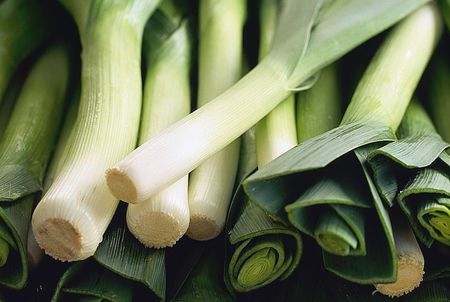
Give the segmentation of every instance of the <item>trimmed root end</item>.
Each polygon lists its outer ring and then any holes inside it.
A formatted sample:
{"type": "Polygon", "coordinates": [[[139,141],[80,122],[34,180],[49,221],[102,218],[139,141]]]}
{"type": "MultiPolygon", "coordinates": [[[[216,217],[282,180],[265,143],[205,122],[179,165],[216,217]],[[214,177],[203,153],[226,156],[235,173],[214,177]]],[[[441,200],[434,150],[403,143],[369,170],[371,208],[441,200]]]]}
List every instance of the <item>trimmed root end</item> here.
{"type": "Polygon", "coordinates": [[[135,185],[125,172],[119,168],[115,167],[107,170],[106,173],[106,182],[109,189],[112,194],[118,199],[132,204],[136,203],[137,195],[137,191],[135,185]]]}
{"type": "Polygon", "coordinates": [[[385,284],[378,284],[374,287],[381,293],[390,297],[397,297],[401,296],[410,292],[419,286],[423,279],[424,271],[424,263],[417,261],[417,259],[408,255],[402,255],[399,260],[398,267],[397,281],[395,283],[385,284]]]}
{"type": "Polygon", "coordinates": [[[82,240],[80,232],[69,221],[59,218],[53,218],[45,221],[39,226],[35,233],[36,240],[41,248],[44,249],[45,253],[60,261],[68,261],[81,260],[80,258],[82,254],[82,240]]]}
{"type": "Polygon", "coordinates": [[[178,220],[171,215],[163,212],[151,212],[141,216],[132,226],[129,222],[128,226],[130,230],[139,241],[147,247],[158,248],[172,247],[184,234],[186,231],[178,220]]]}
{"type": "Polygon", "coordinates": [[[193,215],[191,217],[189,227],[187,231],[187,235],[192,239],[200,241],[204,241],[213,239],[219,235],[221,231],[221,227],[218,226],[215,221],[203,215],[193,215]]]}

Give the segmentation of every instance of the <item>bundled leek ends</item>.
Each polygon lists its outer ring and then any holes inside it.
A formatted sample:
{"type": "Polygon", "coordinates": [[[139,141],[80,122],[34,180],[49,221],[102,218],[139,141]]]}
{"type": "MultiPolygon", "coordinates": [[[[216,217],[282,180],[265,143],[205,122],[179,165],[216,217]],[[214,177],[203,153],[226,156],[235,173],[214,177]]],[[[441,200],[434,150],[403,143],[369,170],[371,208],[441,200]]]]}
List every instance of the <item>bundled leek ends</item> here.
{"type": "MultiPolygon", "coordinates": [[[[173,16],[165,12],[165,6],[161,6],[161,11],[157,11],[147,24],[144,34],[144,49],[147,60],[147,70],[144,91],[142,120],[139,137],[139,143],[143,143],[150,138],[190,112],[190,90],[189,86],[190,44],[187,20],[183,19],[182,12],[174,10],[173,16]]],[[[188,191],[188,177],[186,176],[140,204],[129,204],[127,211],[127,225],[133,235],[146,246],[160,248],[174,245],[185,233],[189,224],[188,191]]],[[[171,3],[166,0],[163,5],[171,5],[168,9],[173,8],[171,3]]]]}
{"type": "Polygon", "coordinates": [[[109,194],[103,178],[103,172],[106,167],[132,150],[136,143],[141,103],[141,83],[140,64],[142,32],[146,21],[159,1],[146,1],[128,0],[119,2],[110,0],[102,1],[89,1],[61,0],[70,9],[77,23],[82,43],[82,62],[81,97],[78,115],[69,140],[64,162],[57,177],[34,211],[32,223],[37,242],[47,253],[57,259],[65,261],[81,260],[93,255],[111,219],[119,201],[109,194]]]}
{"type": "Polygon", "coordinates": [[[107,171],[106,176],[109,189],[116,198],[132,202],[138,202],[146,199],[191,171],[206,159],[233,141],[272,110],[284,99],[291,94],[291,89],[303,83],[316,72],[363,42],[401,19],[428,0],[392,1],[364,0],[339,0],[323,7],[323,12],[318,13],[324,2],[317,0],[288,0],[284,3],[274,40],[273,46],[266,57],[259,64],[237,83],[208,103],[138,148],[107,171]]]}
{"type": "MultiPolygon", "coordinates": [[[[242,64],[242,44],[243,28],[246,15],[246,2],[239,0],[220,0],[214,1],[202,0],[200,4],[200,18],[199,73],[198,107],[203,106],[237,82],[241,76],[242,64]]],[[[232,195],[238,166],[240,141],[239,138],[207,159],[191,173],[189,184],[189,197],[190,223],[187,233],[190,238],[197,240],[208,240],[216,237],[223,229],[228,208],[232,195]]]]}

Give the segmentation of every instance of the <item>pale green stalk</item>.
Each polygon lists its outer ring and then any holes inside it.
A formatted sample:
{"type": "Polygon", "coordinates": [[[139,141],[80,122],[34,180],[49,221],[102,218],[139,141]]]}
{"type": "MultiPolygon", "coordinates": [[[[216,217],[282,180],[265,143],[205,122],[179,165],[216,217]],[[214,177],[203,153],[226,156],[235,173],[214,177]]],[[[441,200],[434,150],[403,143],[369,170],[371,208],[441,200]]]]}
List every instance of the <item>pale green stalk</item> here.
{"type": "MultiPolygon", "coordinates": [[[[293,147],[297,145],[296,121],[295,114],[295,98],[293,94],[287,98],[257,124],[256,131],[256,146],[258,167],[261,167],[293,147]]],[[[279,10],[279,5],[277,0],[265,0],[261,2],[260,20],[261,24],[260,49],[259,56],[261,61],[266,56],[270,49],[276,29],[279,10]]]]}
{"type": "Polygon", "coordinates": [[[141,75],[140,66],[142,33],[146,21],[159,2],[131,0],[119,1],[108,0],[102,1],[89,1],[63,0],[62,2],[68,7],[78,23],[82,44],[81,98],[77,118],[68,143],[64,163],[55,180],[34,211],[32,223],[36,240],[46,253],[57,259],[64,261],[81,260],[93,255],[118,205],[118,200],[108,192],[103,176],[104,169],[131,151],[136,145],[141,105],[141,75]],[[81,4],[84,9],[74,9],[81,4]]]}
{"type": "MultiPolygon", "coordinates": [[[[139,139],[139,144],[142,144],[178,120],[189,114],[190,110],[190,96],[189,77],[191,49],[187,20],[182,18],[182,11],[178,12],[173,16],[162,15],[163,13],[155,14],[148,23],[144,36],[144,48],[147,61],[147,70],[144,88],[143,109],[139,139]]],[[[140,204],[129,204],[126,217],[129,230],[140,242],[149,247],[161,248],[174,245],[186,232],[189,224],[188,189],[188,175],[184,177],[140,204]]],[[[163,4],[171,3],[166,0],[163,4]]]]}
{"type": "Polygon", "coordinates": [[[311,138],[337,127],[342,116],[341,109],[341,100],[339,96],[339,86],[337,69],[336,65],[330,65],[322,70],[317,81],[312,88],[298,94],[297,103],[297,135],[299,144],[311,138]],[[321,112],[320,118],[315,114],[311,114],[311,112],[321,112]]]}
{"type": "MultiPolygon", "coordinates": [[[[242,50],[243,28],[246,15],[246,2],[239,0],[202,0],[200,4],[200,19],[199,74],[198,107],[203,106],[237,82],[241,76],[242,66],[242,50]]],[[[238,138],[227,146],[204,161],[190,174],[189,189],[189,199],[190,221],[187,233],[190,238],[197,240],[208,240],[216,237],[223,229],[228,208],[231,199],[238,166],[240,142],[238,138]]],[[[190,138],[195,142],[195,137],[190,138]]]]}

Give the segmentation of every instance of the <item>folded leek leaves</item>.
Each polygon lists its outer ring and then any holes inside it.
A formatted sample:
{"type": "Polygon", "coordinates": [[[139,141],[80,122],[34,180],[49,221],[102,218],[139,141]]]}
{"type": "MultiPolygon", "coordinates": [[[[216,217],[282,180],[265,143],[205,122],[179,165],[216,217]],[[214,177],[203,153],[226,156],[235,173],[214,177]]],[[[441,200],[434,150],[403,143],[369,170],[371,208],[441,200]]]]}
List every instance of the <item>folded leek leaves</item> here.
{"type": "Polygon", "coordinates": [[[450,166],[448,160],[449,156],[445,151],[450,145],[442,139],[435,129],[429,117],[418,102],[412,102],[408,108],[397,133],[399,140],[386,145],[372,152],[369,156],[369,162],[373,168],[376,182],[381,193],[390,204],[394,202],[393,197],[397,196],[397,202],[408,218],[416,235],[429,248],[435,239],[450,246],[450,166]]]}
{"type": "Polygon", "coordinates": [[[1,260],[0,277],[0,283],[11,288],[21,288],[25,285],[28,274],[27,254],[26,250],[27,238],[35,196],[31,194],[41,190],[43,177],[56,137],[63,110],[66,91],[69,75],[69,62],[66,50],[59,46],[54,46],[45,52],[34,65],[25,81],[4,133],[0,141],[0,219],[0,256],[1,260]]]}
{"type": "Polygon", "coordinates": [[[137,290],[145,292],[146,296],[151,297],[156,300],[164,300],[165,296],[166,283],[165,254],[164,250],[149,249],[140,244],[127,229],[125,221],[125,207],[121,206],[118,210],[94,256],[94,260],[73,264],[66,272],[59,282],[52,301],[66,301],[67,294],[95,297],[109,301],[120,302],[131,301],[137,290]],[[145,285],[146,291],[141,288],[139,284],[145,285]]]}
{"type": "Polygon", "coordinates": [[[426,6],[405,19],[388,37],[379,50],[359,84],[343,119],[341,126],[309,140],[279,157],[249,177],[243,186],[249,198],[274,216],[282,218],[287,216],[292,224],[314,235],[318,242],[325,247],[323,254],[325,268],[346,279],[363,284],[393,282],[396,276],[397,266],[393,236],[389,216],[370,177],[367,161],[368,147],[360,148],[369,145],[395,139],[395,132],[424,69],[430,57],[439,33],[439,18],[434,7],[426,6]],[[336,177],[337,171],[345,171],[345,177],[336,177]],[[417,40],[421,40],[420,47],[416,47],[417,40]],[[405,52],[410,54],[415,58],[404,56],[405,52]]]}

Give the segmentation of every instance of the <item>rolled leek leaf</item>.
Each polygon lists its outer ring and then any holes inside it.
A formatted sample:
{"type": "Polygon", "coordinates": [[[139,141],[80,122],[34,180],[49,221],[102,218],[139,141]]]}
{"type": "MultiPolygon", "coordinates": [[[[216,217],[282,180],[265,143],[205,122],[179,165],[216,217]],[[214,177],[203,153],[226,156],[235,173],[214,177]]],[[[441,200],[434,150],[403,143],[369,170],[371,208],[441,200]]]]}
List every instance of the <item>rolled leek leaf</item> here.
{"type": "Polygon", "coordinates": [[[324,248],[324,264],[327,269],[348,280],[365,284],[391,282],[395,281],[397,266],[393,236],[389,218],[370,176],[366,159],[369,149],[360,147],[374,143],[392,140],[416,86],[431,55],[440,31],[439,16],[433,6],[425,6],[409,16],[392,31],[375,56],[361,80],[347,109],[340,127],[308,140],[277,158],[249,177],[244,184],[244,188],[250,199],[272,215],[282,218],[288,216],[292,224],[315,235],[317,239],[322,234],[326,235],[323,239],[318,241],[324,248]],[[345,170],[350,180],[335,176],[336,169],[345,170]],[[323,205],[306,212],[302,209],[314,204],[323,205]],[[363,210],[358,204],[369,206],[375,209],[363,210]],[[362,248],[364,243],[358,238],[365,238],[365,253],[362,248]],[[329,218],[330,213],[334,213],[333,221],[329,218]],[[349,254],[345,257],[337,256],[340,254],[349,254]],[[417,40],[423,41],[419,46],[417,40]],[[332,212],[327,205],[331,205],[332,212]],[[386,74],[390,75],[386,80],[386,74]]]}
{"type": "MultiPolygon", "coordinates": [[[[106,177],[109,189],[116,198],[132,202],[143,201],[191,171],[206,159],[233,141],[272,110],[283,100],[292,93],[292,89],[302,84],[319,70],[363,42],[387,28],[409,14],[428,0],[400,1],[357,0],[351,1],[343,0],[329,2],[320,10],[323,1],[307,1],[289,0],[284,3],[271,50],[260,63],[236,84],[216,98],[178,122],[134,151],[107,171],[106,177]],[[175,167],[168,171],[166,166],[175,167]],[[163,176],[160,171],[167,171],[163,176]]],[[[434,29],[428,35],[431,40],[435,40],[434,29]]],[[[425,53],[431,48],[426,47],[425,53]]],[[[430,29],[428,25],[423,28],[430,29]]]]}
{"type": "MultiPolygon", "coordinates": [[[[146,25],[144,36],[144,49],[146,57],[147,70],[144,90],[143,109],[139,139],[139,143],[143,143],[190,112],[190,98],[189,77],[191,50],[188,22],[180,9],[176,9],[173,3],[166,0],[146,25]],[[163,10],[172,9],[168,13],[163,10]]],[[[130,204],[127,211],[127,225],[133,235],[146,246],[158,248],[172,246],[185,234],[189,224],[188,189],[188,179],[187,175],[171,186],[138,205],[130,204]]]]}
{"type": "Polygon", "coordinates": [[[30,0],[6,0],[1,3],[0,16],[0,105],[2,102],[3,96],[13,74],[21,62],[43,42],[48,35],[49,31],[49,26],[46,14],[46,8],[47,2],[40,3],[30,0]]]}
{"type": "MultiPolygon", "coordinates": [[[[199,47],[199,68],[198,109],[232,86],[241,78],[242,68],[242,55],[243,29],[246,16],[246,2],[239,0],[218,0],[214,1],[202,0],[200,4],[199,47]]],[[[197,240],[208,240],[217,237],[223,229],[228,209],[232,196],[238,167],[240,144],[241,140],[237,139],[204,161],[191,173],[189,183],[189,199],[190,221],[187,235],[191,238],[197,240]]]]}
{"type": "Polygon", "coordinates": [[[450,1],[448,0],[439,0],[438,3],[439,3],[441,12],[443,16],[448,29],[450,32],[450,1]]]}
{"type": "Polygon", "coordinates": [[[34,211],[32,223],[37,242],[50,256],[63,261],[81,260],[93,255],[105,232],[119,201],[110,195],[104,181],[103,174],[105,168],[122,157],[134,148],[137,140],[141,103],[141,41],[145,23],[158,4],[159,0],[145,1],[130,0],[122,1],[86,1],[62,0],[61,2],[69,9],[78,25],[82,46],[81,94],[79,112],[68,143],[67,153],[61,171],[34,211]]]}
{"type": "Polygon", "coordinates": [[[34,65],[26,79],[18,98],[5,132],[0,141],[0,158],[1,172],[0,189],[2,201],[0,205],[0,228],[1,254],[0,283],[8,287],[19,289],[25,285],[28,275],[27,239],[35,197],[34,193],[41,190],[43,176],[56,138],[60,120],[63,112],[64,103],[69,74],[69,63],[67,51],[59,46],[54,46],[45,52],[34,65]]]}
{"type": "Polygon", "coordinates": [[[435,239],[450,246],[450,167],[445,158],[449,157],[444,150],[450,146],[444,141],[436,131],[430,119],[421,105],[417,102],[412,102],[408,108],[404,118],[399,128],[398,133],[399,140],[374,151],[369,155],[369,161],[373,168],[378,187],[388,201],[393,196],[398,195],[397,201],[409,220],[417,237],[429,247],[435,239]]]}

